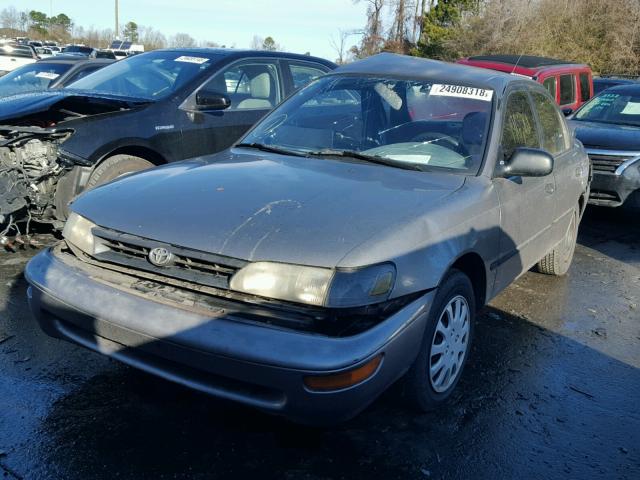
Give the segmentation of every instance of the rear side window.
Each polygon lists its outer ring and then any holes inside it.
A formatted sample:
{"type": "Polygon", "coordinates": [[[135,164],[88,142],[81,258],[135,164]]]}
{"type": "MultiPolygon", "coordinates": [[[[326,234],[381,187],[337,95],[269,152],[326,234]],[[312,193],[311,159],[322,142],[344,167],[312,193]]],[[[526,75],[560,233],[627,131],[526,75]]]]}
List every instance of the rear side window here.
{"type": "Polygon", "coordinates": [[[573,74],[569,74],[565,75],[561,75],[559,78],[560,90],[560,105],[566,105],[574,103],[576,100],[575,77],[573,74]]]}
{"type": "Polygon", "coordinates": [[[543,85],[547,90],[555,101],[556,97],[556,77],[550,77],[546,79],[545,79],[543,83],[543,85]]]}
{"type": "Polygon", "coordinates": [[[540,148],[539,138],[533,113],[528,96],[526,92],[519,91],[511,94],[508,99],[505,111],[504,124],[502,139],[502,146],[504,157],[508,159],[518,147],[540,148]]]}
{"type": "Polygon", "coordinates": [[[591,98],[590,91],[591,91],[590,86],[590,79],[588,73],[581,73],[579,76],[580,84],[580,88],[581,100],[584,102],[591,98]]]}
{"type": "Polygon", "coordinates": [[[309,83],[316,78],[326,73],[326,71],[318,67],[311,66],[307,65],[290,64],[290,70],[292,75],[294,87],[296,90],[304,86],[309,83]]]}
{"type": "Polygon", "coordinates": [[[566,140],[566,135],[563,121],[557,108],[553,102],[542,94],[533,91],[532,95],[535,107],[538,113],[542,135],[542,148],[550,153],[554,155],[558,154],[564,151],[567,147],[566,140]]]}

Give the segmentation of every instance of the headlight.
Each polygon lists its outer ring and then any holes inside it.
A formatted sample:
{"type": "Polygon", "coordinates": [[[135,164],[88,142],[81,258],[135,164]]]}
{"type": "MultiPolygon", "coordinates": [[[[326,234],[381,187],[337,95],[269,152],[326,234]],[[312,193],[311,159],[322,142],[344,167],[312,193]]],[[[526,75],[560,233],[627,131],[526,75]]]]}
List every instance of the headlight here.
{"type": "Polygon", "coordinates": [[[346,271],[323,268],[264,262],[256,262],[248,265],[236,273],[230,281],[230,289],[264,297],[313,305],[340,308],[367,305],[387,300],[395,281],[395,267],[391,264],[384,264],[346,271]]]}
{"type": "Polygon", "coordinates": [[[66,241],[72,244],[87,254],[92,255],[103,252],[109,249],[98,240],[92,233],[92,228],[97,225],[72,211],[65,224],[62,234],[66,241]]]}

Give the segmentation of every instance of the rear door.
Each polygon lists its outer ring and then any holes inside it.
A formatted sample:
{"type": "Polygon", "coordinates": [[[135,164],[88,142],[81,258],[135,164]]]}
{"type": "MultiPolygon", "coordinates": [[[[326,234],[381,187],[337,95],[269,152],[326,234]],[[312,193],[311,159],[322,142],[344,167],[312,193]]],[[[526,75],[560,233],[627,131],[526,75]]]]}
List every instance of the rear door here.
{"type": "MultiPolygon", "coordinates": [[[[496,291],[500,291],[511,283],[515,278],[535,264],[550,250],[552,243],[552,227],[555,216],[555,180],[553,174],[545,177],[526,177],[514,176],[507,178],[496,177],[493,182],[499,197],[501,209],[501,229],[500,256],[496,266],[496,291]]],[[[501,143],[502,155],[506,162],[518,147],[541,148],[541,138],[528,89],[520,87],[511,91],[507,97],[503,120],[503,129],[501,143]]]]}
{"type": "Polygon", "coordinates": [[[279,58],[260,58],[240,60],[224,67],[213,75],[209,80],[193,92],[180,108],[184,117],[182,124],[184,152],[184,158],[188,158],[215,153],[229,147],[242,136],[245,132],[279,103],[284,96],[283,70],[279,58]],[[199,110],[195,108],[195,95],[201,89],[228,95],[231,100],[231,106],[225,110],[199,110]]]}

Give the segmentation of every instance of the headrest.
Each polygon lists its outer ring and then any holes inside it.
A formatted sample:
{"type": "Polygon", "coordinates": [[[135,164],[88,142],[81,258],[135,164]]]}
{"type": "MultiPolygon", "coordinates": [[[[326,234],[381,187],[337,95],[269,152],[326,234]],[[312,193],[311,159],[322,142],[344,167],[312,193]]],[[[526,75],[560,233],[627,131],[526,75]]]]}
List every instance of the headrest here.
{"type": "Polygon", "coordinates": [[[489,115],[485,112],[471,112],[466,115],[463,120],[462,131],[462,140],[465,145],[479,145],[483,143],[486,124],[489,115]]]}
{"type": "Polygon", "coordinates": [[[259,98],[266,99],[270,98],[271,82],[271,78],[269,74],[266,72],[259,74],[252,79],[251,80],[251,98],[259,98]]]}

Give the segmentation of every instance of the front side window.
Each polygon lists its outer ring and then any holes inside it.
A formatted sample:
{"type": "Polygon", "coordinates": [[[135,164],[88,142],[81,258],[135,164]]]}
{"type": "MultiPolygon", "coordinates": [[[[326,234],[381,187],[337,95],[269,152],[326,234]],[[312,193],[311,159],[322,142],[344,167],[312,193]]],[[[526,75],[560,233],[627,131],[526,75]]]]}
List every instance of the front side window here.
{"type": "Polygon", "coordinates": [[[540,148],[539,139],[534,116],[527,93],[522,91],[518,91],[510,95],[506,104],[502,140],[502,148],[505,159],[510,158],[516,149],[521,147],[534,148],[540,148]]]}
{"type": "Polygon", "coordinates": [[[555,101],[557,97],[556,94],[556,77],[550,77],[546,79],[545,79],[543,83],[543,85],[547,90],[551,96],[554,100],[555,101]]]}
{"type": "Polygon", "coordinates": [[[231,100],[230,110],[265,109],[271,109],[280,102],[280,94],[278,70],[276,63],[264,62],[243,62],[232,66],[215,75],[203,88],[212,91],[228,95],[231,100]]]}
{"type": "Polygon", "coordinates": [[[379,162],[413,170],[441,169],[459,173],[477,173],[482,160],[491,116],[494,91],[451,83],[438,83],[425,80],[401,80],[389,78],[350,76],[326,76],[316,80],[308,87],[300,91],[274,111],[243,139],[241,143],[258,143],[303,155],[324,157],[330,160],[345,159],[379,162]]]}
{"type": "Polygon", "coordinates": [[[559,154],[567,148],[566,135],[564,127],[564,123],[560,113],[554,103],[542,94],[533,91],[532,95],[539,119],[542,133],[542,148],[553,155],[559,154]]]}
{"type": "Polygon", "coordinates": [[[68,88],[86,89],[119,96],[138,98],[148,100],[158,100],[169,96],[207,70],[221,58],[219,54],[209,53],[188,54],[177,51],[166,51],[158,50],[153,52],[132,56],[120,61],[109,65],[71,84],[68,88]]]}
{"type": "Polygon", "coordinates": [[[572,73],[567,75],[562,75],[559,77],[560,91],[560,105],[569,105],[575,103],[576,99],[575,77],[572,73]]]}

